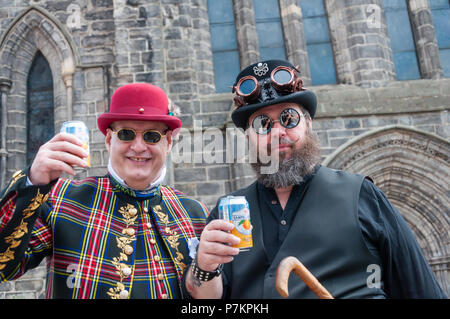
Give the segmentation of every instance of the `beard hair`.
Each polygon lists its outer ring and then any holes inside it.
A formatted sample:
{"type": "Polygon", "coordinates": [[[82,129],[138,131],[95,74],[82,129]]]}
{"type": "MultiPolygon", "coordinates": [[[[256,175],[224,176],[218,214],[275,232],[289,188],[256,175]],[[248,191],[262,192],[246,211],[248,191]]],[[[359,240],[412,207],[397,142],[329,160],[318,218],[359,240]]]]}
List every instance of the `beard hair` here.
{"type": "Polygon", "coordinates": [[[279,156],[279,167],[278,171],[272,174],[262,174],[260,169],[268,164],[261,163],[258,156],[256,163],[250,163],[257,176],[257,180],[266,187],[271,188],[283,188],[294,185],[299,184],[304,181],[305,177],[313,173],[316,165],[321,161],[319,140],[316,133],[309,129],[308,128],[303,143],[298,148],[294,148],[296,143],[282,138],[279,143],[291,143],[292,148],[292,156],[286,159],[286,154],[282,151],[279,156]]]}

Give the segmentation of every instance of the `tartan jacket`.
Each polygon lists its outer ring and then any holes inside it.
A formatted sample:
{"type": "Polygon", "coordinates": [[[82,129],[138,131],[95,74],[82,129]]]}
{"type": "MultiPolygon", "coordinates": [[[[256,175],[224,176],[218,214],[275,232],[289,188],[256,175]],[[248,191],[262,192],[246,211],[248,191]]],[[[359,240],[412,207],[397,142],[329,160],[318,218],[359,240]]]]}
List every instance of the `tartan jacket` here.
{"type": "Polygon", "coordinates": [[[26,186],[27,171],[17,171],[1,195],[0,208],[0,280],[6,281],[18,278],[28,270],[39,265],[43,258],[47,257],[47,298],[178,298],[183,297],[180,285],[184,269],[191,262],[188,243],[194,238],[199,238],[209,211],[204,205],[167,186],[161,186],[153,193],[143,197],[120,185],[110,176],[87,178],[81,181],[59,179],[45,186],[26,186]]]}

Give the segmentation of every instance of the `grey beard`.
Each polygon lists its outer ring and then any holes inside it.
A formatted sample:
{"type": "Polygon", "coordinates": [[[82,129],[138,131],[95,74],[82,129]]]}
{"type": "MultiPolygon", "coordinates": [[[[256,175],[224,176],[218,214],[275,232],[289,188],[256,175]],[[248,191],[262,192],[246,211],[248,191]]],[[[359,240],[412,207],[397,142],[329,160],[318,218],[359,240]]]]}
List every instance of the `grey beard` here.
{"type": "Polygon", "coordinates": [[[257,180],[266,187],[271,188],[283,188],[302,183],[305,177],[313,173],[316,165],[320,162],[320,147],[317,135],[309,129],[302,144],[298,149],[293,149],[291,158],[285,159],[281,153],[278,172],[271,174],[261,174],[261,168],[266,164],[262,164],[258,159],[257,163],[250,163],[257,176],[257,180]]]}

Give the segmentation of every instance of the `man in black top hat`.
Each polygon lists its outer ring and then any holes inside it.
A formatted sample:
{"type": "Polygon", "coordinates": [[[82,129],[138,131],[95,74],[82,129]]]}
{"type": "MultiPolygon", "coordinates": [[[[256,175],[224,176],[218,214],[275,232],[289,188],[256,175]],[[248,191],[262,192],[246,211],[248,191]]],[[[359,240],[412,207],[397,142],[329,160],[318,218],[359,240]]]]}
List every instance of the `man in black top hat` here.
{"type": "MultiPolygon", "coordinates": [[[[245,196],[249,203],[253,237],[253,247],[243,253],[231,246],[239,243],[239,238],[229,233],[233,225],[218,218],[218,207],[214,209],[201,236],[195,260],[183,277],[187,290],[195,298],[279,298],[275,285],[275,274],[280,261],[289,256],[297,257],[335,298],[446,298],[445,294],[439,286],[418,245],[411,230],[398,212],[368,177],[330,169],[320,165],[320,147],[312,126],[317,104],[315,94],[304,88],[297,69],[287,61],[270,60],[250,65],[239,74],[233,87],[235,108],[232,114],[233,121],[238,128],[245,129],[249,144],[255,145],[258,152],[257,161],[252,164],[257,176],[257,182],[230,195],[245,196]],[[268,154],[279,163],[279,170],[268,173],[263,170],[268,167],[259,159],[268,154]]],[[[293,298],[316,298],[302,281],[292,279],[289,285],[289,295],[293,298]]]]}

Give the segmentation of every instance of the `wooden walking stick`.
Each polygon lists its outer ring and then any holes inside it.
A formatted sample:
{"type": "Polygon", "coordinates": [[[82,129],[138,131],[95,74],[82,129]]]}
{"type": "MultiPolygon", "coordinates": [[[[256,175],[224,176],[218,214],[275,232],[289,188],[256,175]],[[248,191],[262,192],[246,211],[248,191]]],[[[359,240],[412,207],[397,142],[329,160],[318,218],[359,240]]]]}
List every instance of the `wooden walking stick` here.
{"type": "Polygon", "coordinates": [[[288,283],[289,277],[291,272],[294,271],[297,276],[321,299],[334,299],[332,295],[328,292],[326,288],[322,286],[318,280],[314,276],[297,258],[291,256],[283,259],[280,263],[278,267],[276,272],[276,276],[275,285],[278,292],[282,297],[286,298],[289,296],[288,287],[288,283]]]}

